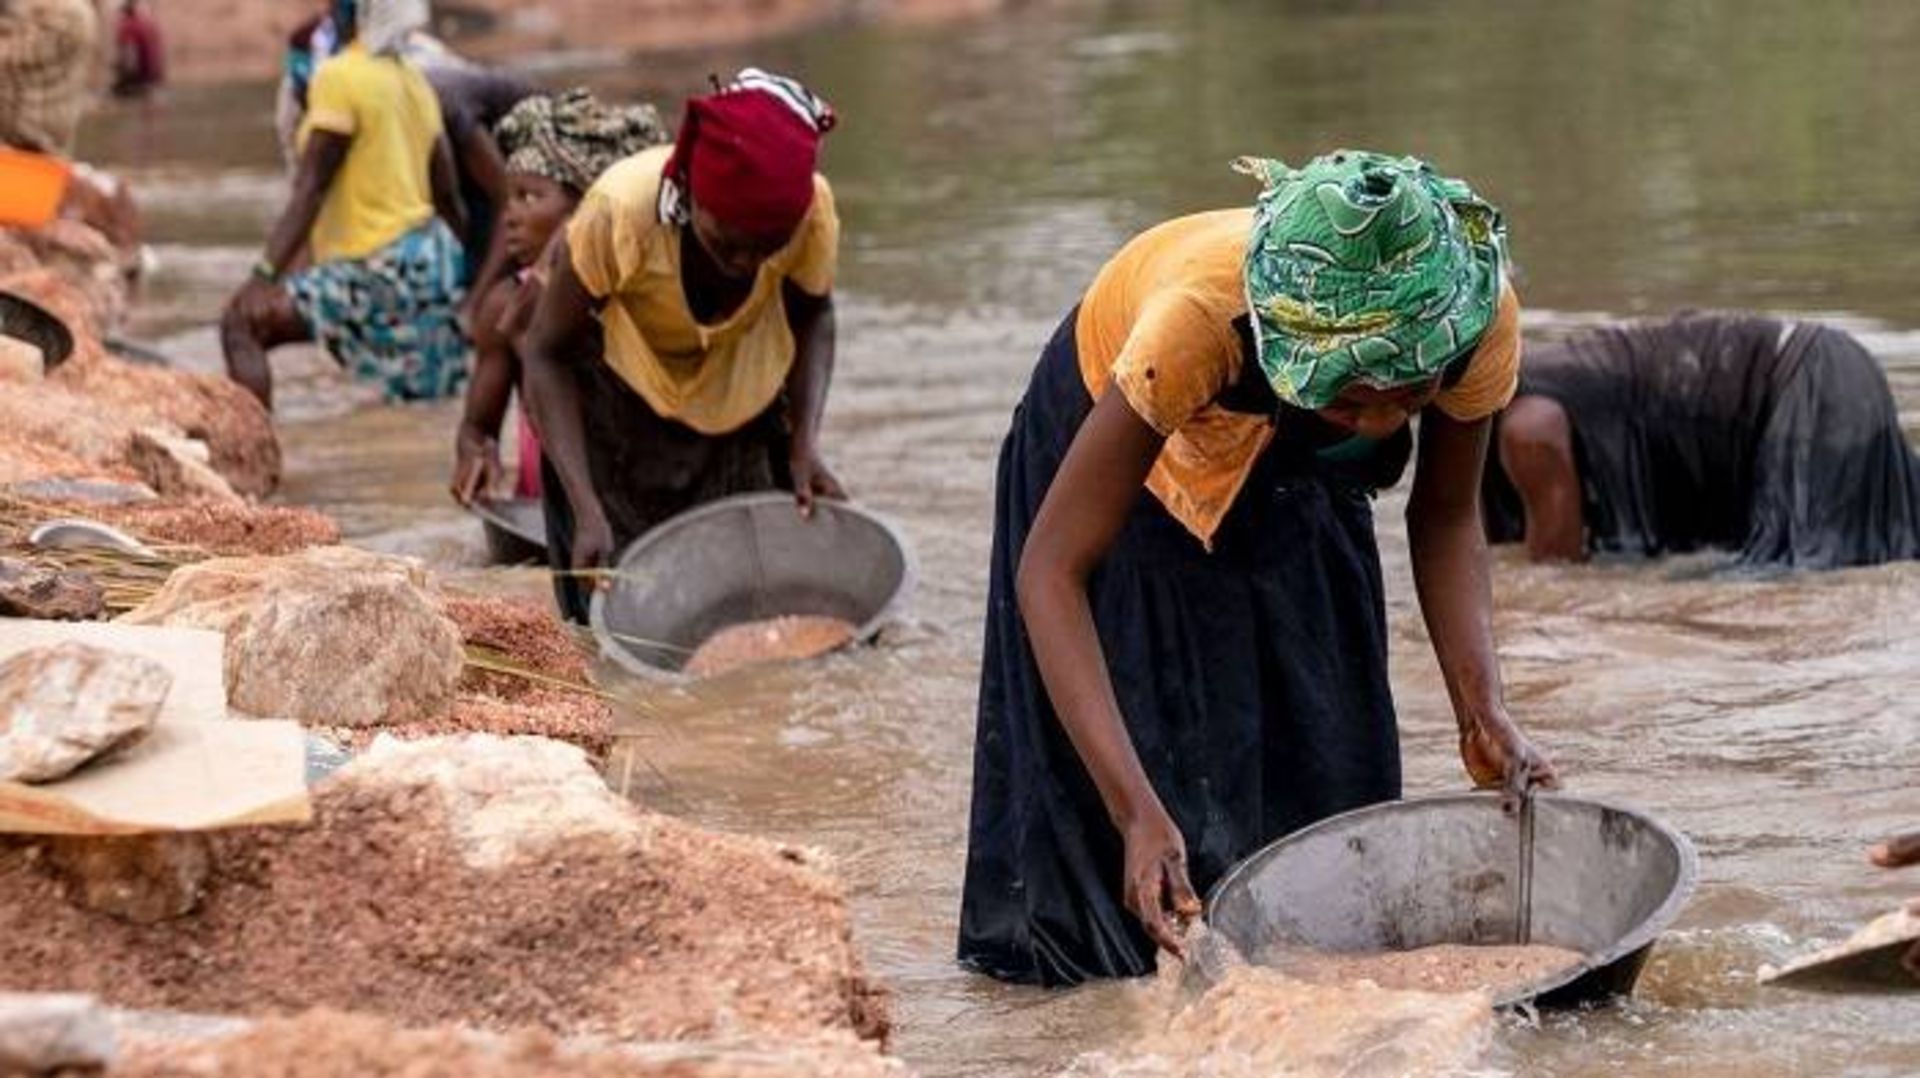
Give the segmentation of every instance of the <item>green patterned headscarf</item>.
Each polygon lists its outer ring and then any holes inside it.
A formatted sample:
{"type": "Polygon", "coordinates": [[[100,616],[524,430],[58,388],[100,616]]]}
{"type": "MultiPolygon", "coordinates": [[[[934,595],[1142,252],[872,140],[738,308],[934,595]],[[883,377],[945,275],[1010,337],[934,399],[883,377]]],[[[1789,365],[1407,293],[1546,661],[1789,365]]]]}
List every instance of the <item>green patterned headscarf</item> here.
{"type": "Polygon", "coordinates": [[[509,170],[542,176],[582,194],[608,167],[646,148],[668,142],[668,133],[652,105],[618,106],[604,104],[585,89],[573,89],[557,95],[536,95],[520,102],[498,124],[495,132],[509,170]]]}
{"type": "Polygon", "coordinates": [[[1354,383],[1387,388],[1425,381],[1476,344],[1496,315],[1505,257],[1505,228],[1498,211],[1459,180],[1442,177],[1422,160],[1357,151],[1343,151],[1317,158],[1297,170],[1273,160],[1242,158],[1234,167],[1263,181],[1246,256],[1244,275],[1260,365],[1279,397],[1305,410],[1324,407],[1354,383]]]}

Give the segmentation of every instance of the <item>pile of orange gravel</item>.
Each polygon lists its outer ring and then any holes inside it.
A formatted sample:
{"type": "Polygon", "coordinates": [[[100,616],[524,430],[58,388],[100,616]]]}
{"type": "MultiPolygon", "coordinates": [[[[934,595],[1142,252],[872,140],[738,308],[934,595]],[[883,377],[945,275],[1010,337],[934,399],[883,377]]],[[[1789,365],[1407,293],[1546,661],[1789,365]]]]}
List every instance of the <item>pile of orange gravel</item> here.
{"type": "Polygon", "coordinates": [[[126,1046],[122,1060],[107,1072],[109,1078],[259,1078],[266,1072],[277,1078],[546,1078],[562,1074],[579,1078],[884,1078],[908,1073],[900,1064],[879,1054],[873,1047],[843,1036],[727,1044],[573,1045],[536,1031],[489,1037],[450,1029],[408,1030],[374,1017],[318,1010],[295,1018],[269,1020],[233,1036],[195,1042],[136,1040],[126,1046]]]}
{"type": "Polygon", "coordinates": [[[182,503],[148,502],[105,506],[68,506],[72,513],[109,523],[152,544],[187,546],[218,556],[278,556],[338,543],[340,537],[338,524],[330,517],[312,509],[205,502],[182,503]]]}
{"type": "MultiPolygon", "coordinates": [[[[363,748],[378,732],[408,739],[466,733],[549,737],[576,745],[601,762],[607,758],[613,745],[614,713],[608,701],[597,694],[511,674],[498,673],[470,664],[462,676],[451,711],[441,717],[372,729],[329,729],[324,732],[351,748],[363,748]]],[[[469,647],[496,654],[519,669],[576,686],[592,683],[588,656],[557,617],[542,604],[532,601],[448,592],[444,594],[446,609],[469,647]]]]}
{"type": "Polygon", "coordinates": [[[868,976],[856,949],[842,887],[804,851],[712,832],[640,809],[608,790],[577,750],[539,739],[456,738],[404,745],[385,741],[315,789],[315,823],[302,829],[249,828],[210,834],[210,872],[197,909],[177,919],[139,926],[72,905],[38,842],[14,839],[0,848],[0,991],[85,991],[117,1007],[261,1017],[293,1015],[318,1006],[374,1013],[406,1026],[460,1025],[489,1030],[538,1029],[560,1036],[601,1036],[624,1041],[810,1037],[838,1033],[883,1043],[890,1026],[885,991],[868,976]]]}

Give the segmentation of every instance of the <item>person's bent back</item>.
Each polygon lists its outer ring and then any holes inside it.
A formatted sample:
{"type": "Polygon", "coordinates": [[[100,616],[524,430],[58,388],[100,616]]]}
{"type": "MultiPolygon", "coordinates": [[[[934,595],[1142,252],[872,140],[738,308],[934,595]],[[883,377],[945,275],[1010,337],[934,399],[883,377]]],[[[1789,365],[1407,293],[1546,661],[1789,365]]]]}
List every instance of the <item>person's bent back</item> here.
{"type": "Polygon", "coordinates": [[[1518,395],[1501,421],[1482,492],[1490,540],[1524,541],[1534,560],[1578,560],[1597,552],[1654,556],[1708,549],[1732,549],[1743,564],[1825,569],[1920,557],[1920,472],[1902,435],[1895,406],[1879,364],[1851,336],[1827,326],[1725,312],[1605,327],[1528,349],[1518,395]]]}

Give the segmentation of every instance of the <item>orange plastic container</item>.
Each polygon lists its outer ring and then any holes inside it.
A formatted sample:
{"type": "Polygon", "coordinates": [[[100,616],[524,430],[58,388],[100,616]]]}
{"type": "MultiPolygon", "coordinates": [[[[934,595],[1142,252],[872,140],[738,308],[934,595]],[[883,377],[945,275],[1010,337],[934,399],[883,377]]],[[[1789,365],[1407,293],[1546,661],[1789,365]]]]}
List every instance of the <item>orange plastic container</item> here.
{"type": "Polygon", "coordinates": [[[71,175],[69,165],[56,158],[0,146],[0,225],[38,227],[52,221],[59,211],[71,175]]]}

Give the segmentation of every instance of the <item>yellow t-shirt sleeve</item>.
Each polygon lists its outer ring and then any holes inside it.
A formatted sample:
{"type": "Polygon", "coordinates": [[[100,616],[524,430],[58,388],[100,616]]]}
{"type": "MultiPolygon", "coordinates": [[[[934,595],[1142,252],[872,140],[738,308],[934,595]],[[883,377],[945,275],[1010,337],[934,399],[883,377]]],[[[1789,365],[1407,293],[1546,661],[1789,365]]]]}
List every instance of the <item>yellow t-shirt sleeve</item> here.
{"type": "Polygon", "coordinates": [[[1218,314],[1185,290],[1166,290],[1148,299],[1140,310],[1109,375],[1137,414],[1163,436],[1170,436],[1221,394],[1230,382],[1240,351],[1230,325],[1223,323],[1218,314]]]}
{"type": "Polygon", "coordinates": [[[814,204],[802,226],[804,231],[793,263],[786,276],[796,287],[813,296],[826,296],[832,291],[837,273],[840,233],[840,224],[832,190],[826,178],[816,175],[814,204]]]}
{"type": "Polygon", "coordinates": [[[1498,412],[1510,402],[1517,390],[1522,351],[1518,300],[1510,285],[1503,284],[1499,306],[1494,320],[1482,337],[1463,377],[1435,397],[1435,404],[1449,417],[1460,422],[1473,422],[1498,412]]]}
{"type": "Polygon", "coordinates": [[[353,71],[337,58],[323,63],[316,72],[308,90],[308,109],[302,131],[322,130],[350,137],[356,133],[359,126],[354,108],[353,71]]]}
{"type": "Polygon", "coordinates": [[[633,229],[633,213],[623,201],[599,191],[589,191],[571,219],[566,234],[572,266],[577,277],[592,297],[603,299],[615,292],[639,268],[641,239],[633,229]]]}

